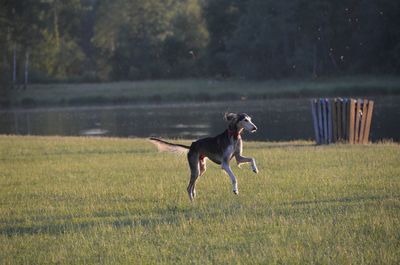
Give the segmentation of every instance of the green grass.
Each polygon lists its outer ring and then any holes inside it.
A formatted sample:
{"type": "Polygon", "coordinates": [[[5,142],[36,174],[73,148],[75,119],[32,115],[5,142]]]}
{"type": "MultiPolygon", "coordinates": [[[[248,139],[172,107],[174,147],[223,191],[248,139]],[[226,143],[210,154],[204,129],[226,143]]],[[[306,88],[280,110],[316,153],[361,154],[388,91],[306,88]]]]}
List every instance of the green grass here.
{"type": "Polygon", "coordinates": [[[209,163],[208,170],[200,179],[197,186],[198,196],[194,203],[189,202],[186,192],[188,170],[185,157],[159,152],[144,139],[33,137],[0,136],[0,264],[400,264],[400,145],[393,143],[386,143],[357,146],[344,145],[316,146],[309,142],[269,143],[261,142],[245,143],[245,154],[256,158],[260,172],[257,176],[246,165],[240,169],[231,164],[238,178],[240,195],[236,196],[232,193],[229,177],[221,172],[218,166],[209,163]]]}
{"type": "Polygon", "coordinates": [[[285,80],[251,81],[229,80],[221,81],[201,79],[197,80],[169,80],[103,83],[99,84],[59,84],[33,85],[25,90],[9,90],[8,99],[0,101],[3,106],[30,106],[63,105],[104,104],[114,103],[192,101],[211,101],[272,98],[279,98],[335,96],[355,96],[400,94],[400,77],[390,76],[357,76],[311,80],[285,80]]]}

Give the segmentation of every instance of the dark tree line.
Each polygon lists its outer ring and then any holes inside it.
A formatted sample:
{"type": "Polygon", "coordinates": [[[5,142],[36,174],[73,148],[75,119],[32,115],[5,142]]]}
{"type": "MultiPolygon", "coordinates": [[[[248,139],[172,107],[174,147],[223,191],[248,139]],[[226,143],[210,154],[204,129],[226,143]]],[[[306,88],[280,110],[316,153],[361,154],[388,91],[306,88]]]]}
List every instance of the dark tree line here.
{"type": "Polygon", "coordinates": [[[314,77],[330,75],[372,73],[400,73],[400,0],[292,0],[288,1],[260,0],[70,0],[0,0],[0,29],[1,83],[22,84],[30,82],[75,81],[97,81],[210,77],[217,78],[232,77],[254,79],[297,77],[314,77]]]}
{"type": "Polygon", "coordinates": [[[400,67],[399,55],[400,49],[400,1],[378,0],[358,0],[354,1],[340,0],[333,1],[325,0],[312,1],[304,0],[280,1],[259,1],[255,0],[248,3],[246,14],[242,16],[234,35],[227,43],[228,47],[227,57],[232,73],[254,78],[294,76],[316,76],[332,74],[343,74],[381,72],[385,73],[399,71],[400,67]]]}

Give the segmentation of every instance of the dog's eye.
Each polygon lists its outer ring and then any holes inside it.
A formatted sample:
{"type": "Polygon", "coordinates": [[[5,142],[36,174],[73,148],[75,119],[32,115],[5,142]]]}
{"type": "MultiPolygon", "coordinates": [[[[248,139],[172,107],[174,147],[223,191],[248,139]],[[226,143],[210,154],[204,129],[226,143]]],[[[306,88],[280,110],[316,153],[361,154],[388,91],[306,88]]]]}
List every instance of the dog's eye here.
{"type": "Polygon", "coordinates": [[[246,122],[250,122],[249,121],[247,118],[243,120],[246,122]]]}

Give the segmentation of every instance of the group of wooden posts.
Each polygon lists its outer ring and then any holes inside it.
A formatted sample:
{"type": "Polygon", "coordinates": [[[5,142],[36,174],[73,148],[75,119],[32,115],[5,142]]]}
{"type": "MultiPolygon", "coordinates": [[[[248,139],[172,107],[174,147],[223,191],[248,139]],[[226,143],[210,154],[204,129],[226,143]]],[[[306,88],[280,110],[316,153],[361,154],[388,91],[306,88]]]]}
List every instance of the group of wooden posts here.
{"type": "Polygon", "coordinates": [[[342,98],[328,99],[323,98],[311,100],[312,113],[314,126],[315,137],[317,144],[328,144],[338,142],[347,142],[351,144],[364,144],[368,143],[374,104],[373,100],[361,99],[342,98]]]}

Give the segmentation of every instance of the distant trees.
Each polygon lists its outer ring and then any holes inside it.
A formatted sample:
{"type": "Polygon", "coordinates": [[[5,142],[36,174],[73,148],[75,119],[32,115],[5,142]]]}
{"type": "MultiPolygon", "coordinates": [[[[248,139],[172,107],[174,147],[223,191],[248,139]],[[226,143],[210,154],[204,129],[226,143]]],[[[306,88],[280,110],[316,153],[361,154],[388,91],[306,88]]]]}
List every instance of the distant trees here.
{"type": "Polygon", "coordinates": [[[94,45],[98,48],[103,57],[108,58],[100,66],[103,70],[100,76],[104,79],[138,79],[167,78],[191,75],[203,75],[198,73],[199,69],[195,59],[200,57],[207,45],[208,34],[202,14],[202,10],[198,0],[179,1],[175,0],[160,1],[156,0],[141,1],[137,0],[116,0],[114,1],[102,1],[98,8],[98,19],[95,25],[95,33],[93,39],[94,45]]]}
{"type": "Polygon", "coordinates": [[[238,30],[239,22],[242,16],[245,16],[247,4],[248,0],[208,0],[204,6],[204,15],[207,22],[207,26],[210,37],[206,52],[206,61],[207,73],[212,76],[223,77],[227,77],[231,75],[232,68],[229,64],[228,59],[230,56],[227,49],[228,42],[230,43],[234,33],[238,30]]]}
{"type": "Polygon", "coordinates": [[[23,75],[20,73],[24,72],[24,83],[28,82],[29,57],[31,52],[37,44],[41,36],[39,27],[41,26],[40,19],[34,14],[41,8],[40,4],[32,0],[30,1],[7,1],[1,2],[0,13],[0,42],[2,61],[1,81],[13,84],[14,85],[18,82],[18,78],[23,75]]]}
{"type": "Polygon", "coordinates": [[[400,73],[400,2],[389,0],[295,0],[289,1],[255,0],[74,0],[0,0],[0,83],[9,85],[26,84],[30,81],[37,82],[64,81],[99,81],[198,77],[236,77],[252,79],[281,78],[297,76],[314,77],[330,75],[360,73],[400,73]]]}
{"type": "Polygon", "coordinates": [[[262,1],[249,0],[247,13],[241,17],[239,25],[232,38],[227,41],[230,68],[234,75],[250,78],[279,78],[287,76],[318,76],[331,74],[381,72],[399,72],[398,50],[400,39],[398,27],[400,20],[394,13],[400,11],[399,1],[381,1],[371,0],[351,1],[345,0],[331,1],[325,0],[313,1],[303,0],[281,1],[266,0],[262,1]]]}
{"type": "Polygon", "coordinates": [[[78,37],[75,33],[79,25],[80,0],[74,0],[66,1],[56,0],[2,0],[0,10],[0,44],[3,53],[1,82],[9,82],[13,85],[24,84],[26,85],[30,76],[35,81],[42,81],[60,79],[68,79],[80,75],[82,70],[79,66],[85,55],[82,53],[78,42],[78,37]]]}

